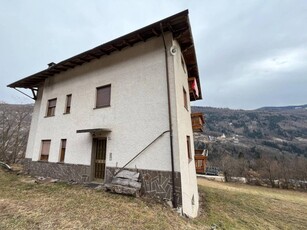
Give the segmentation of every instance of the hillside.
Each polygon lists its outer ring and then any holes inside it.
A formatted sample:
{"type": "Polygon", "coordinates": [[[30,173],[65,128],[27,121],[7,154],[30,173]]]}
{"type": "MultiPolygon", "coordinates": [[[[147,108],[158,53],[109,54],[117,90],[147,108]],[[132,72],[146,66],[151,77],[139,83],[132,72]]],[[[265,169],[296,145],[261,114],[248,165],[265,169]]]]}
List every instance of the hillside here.
{"type": "Polygon", "coordinates": [[[273,107],[266,107],[255,110],[234,110],[221,108],[203,107],[193,107],[191,111],[198,112],[203,112],[206,122],[203,133],[194,133],[195,140],[205,142],[206,146],[209,151],[208,165],[218,167],[222,170],[228,179],[234,176],[244,176],[252,183],[268,185],[274,187],[307,189],[307,105],[301,106],[273,107]],[[298,185],[299,181],[305,181],[300,185],[298,185]]]}
{"type": "Polygon", "coordinates": [[[213,139],[220,137],[224,134],[225,138],[221,138],[222,142],[227,146],[249,148],[251,153],[257,154],[261,154],[261,149],[265,149],[268,152],[290,154],[307,156],[307,105],[302,106],[272,107],[266,107],[255,110],[235,110],[219,108],[205,107],[193,107],[191,111],[198,112],[203,112],[205,117],[206,122],[203,135],[208,136],[213,139]]]}

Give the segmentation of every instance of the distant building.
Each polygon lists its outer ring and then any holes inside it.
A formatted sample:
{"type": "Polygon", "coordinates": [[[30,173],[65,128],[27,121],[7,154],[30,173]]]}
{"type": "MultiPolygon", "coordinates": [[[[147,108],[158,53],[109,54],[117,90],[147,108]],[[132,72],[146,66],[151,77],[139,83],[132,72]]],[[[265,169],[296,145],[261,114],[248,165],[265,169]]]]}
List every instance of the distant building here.
{"type": "Polygon", "coordinates": [[[194,218],[198,212],[199,199],[194,161],[194,144],[190,109],[190,101],[202,99],[195,49],[187,10],[179,13],[58,63],[50,63],[48,68],[9,85],[13,88],[24,88],[32,90],[35,103],[25,162],[26,169],[31,174],[81,182],[110,182],[116,170],[123,168],[140,171],[143,191],[149,196],[172,200],[175,207],[182,207],[183,213],[194,218]]]}

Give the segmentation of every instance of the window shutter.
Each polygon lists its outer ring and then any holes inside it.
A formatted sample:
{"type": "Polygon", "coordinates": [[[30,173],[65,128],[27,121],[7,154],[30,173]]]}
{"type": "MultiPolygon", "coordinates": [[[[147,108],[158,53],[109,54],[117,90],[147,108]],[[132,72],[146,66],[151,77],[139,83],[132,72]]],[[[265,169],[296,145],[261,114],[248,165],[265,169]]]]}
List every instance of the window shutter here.
{"type": "Polygon", "coordinates": [[[96,107],[100,107],[109,106],[110,104],[111,85],[107,85],[109,86],[105,86],[98,88],[97,89],[97,94],[96,107]]]}

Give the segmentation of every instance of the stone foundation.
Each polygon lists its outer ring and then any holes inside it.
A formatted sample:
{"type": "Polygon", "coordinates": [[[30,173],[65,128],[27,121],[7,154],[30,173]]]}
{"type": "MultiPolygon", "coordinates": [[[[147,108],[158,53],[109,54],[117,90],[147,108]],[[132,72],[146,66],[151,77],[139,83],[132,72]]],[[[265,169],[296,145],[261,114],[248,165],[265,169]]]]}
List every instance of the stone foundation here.
{"type": "Polygon", "coordinates": [[[30,159],[24,159],[23,163],[24,165],[24,171],[29,174],[35,176],[52,177],[50,178],[59,179],[65,181],[75,181],[79,183],[88,182],[90,177],[91,170],[91,166],[73,164],[59,163],[48,162],[42,161],[33,161],[30,159]]]}
{"type": "MultiPolygon", "coordinates": [[[[136,171],[140,173],[140,180],[142,184],[141,193],[153,198],[160,200],[172,200],[172,175],[171,171],[160,171],[140,169],[127,169],[129,170],[136,171]]],[[[181,177],[180,172],[175,172],[175,186],[177,197],[177,204],[180,205],[182,204],[181,193],[181,177]]],[[[114,173],[117,168],[107,167],[106,170],[106,177],[105,182],[110,183],[114,174],[114,173]]]]}
{"type": "MultiPolygon", "coordinates": [[[[50,178],[59,179],[65,181],[75,181],[79,183],[90,182],[91,174],[91,166],[73,164],[59,163],[40,161],[33,161],[30,159],[24,159],[23,163],[24,165],[24,171],[29,174],[35,176],[52,177],[50,178]]],[[[162,171],[139,169],[127,169],[129,170],[136,171],[140,173],[140,179],[142,186],[141,193],[149,197],[160,200],[172,200],[172,175],[171,171],[162,171]]],[[[182,204],[181,185],[181,176],[180,172],[175,172],[175,188],[177,196],[177,204],[180,205],[182,204]]],[[[105,182],[110,183],[113,177],[114,173],[117,168],[111,167],[106,167],[106,175],[105,182]]]]}

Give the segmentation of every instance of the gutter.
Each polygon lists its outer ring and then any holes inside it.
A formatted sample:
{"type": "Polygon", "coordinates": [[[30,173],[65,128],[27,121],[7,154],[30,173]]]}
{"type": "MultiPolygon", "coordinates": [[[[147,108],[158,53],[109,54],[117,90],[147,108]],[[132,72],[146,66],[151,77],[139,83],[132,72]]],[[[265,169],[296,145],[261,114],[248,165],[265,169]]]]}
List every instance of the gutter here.
{"type": "Polygon", "coordinates": [[[178,207],[177,200],[177,196],[175,188],[175,179],[174,160],[173,141],[173,135],[171,110],[170,83],[169,76],[168,57],[168,53],[167,49],[166,44],[164,33],[162,23],[160,23],[160,27],[163,40],[165,55],[166,71],[167,85],[168,103],[168,107],[169,121],[170,141],[171,158],[172,178],[172,200],[173,208],[177,208],[178,207]]]}

